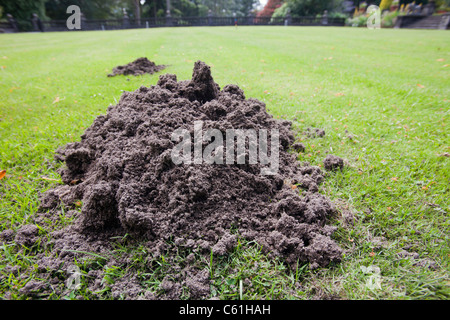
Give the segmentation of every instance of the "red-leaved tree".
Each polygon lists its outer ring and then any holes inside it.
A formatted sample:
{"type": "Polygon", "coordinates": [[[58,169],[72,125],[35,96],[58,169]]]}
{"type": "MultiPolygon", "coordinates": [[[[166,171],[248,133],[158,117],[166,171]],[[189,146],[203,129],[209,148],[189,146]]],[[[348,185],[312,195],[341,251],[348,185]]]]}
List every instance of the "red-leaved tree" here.
{"type": "Polygon", "coordinates": [[[271,17],[274,11],[283,4],[283,0],[269,0],[264,7],[257,15],[259,17],[271,17]]]}

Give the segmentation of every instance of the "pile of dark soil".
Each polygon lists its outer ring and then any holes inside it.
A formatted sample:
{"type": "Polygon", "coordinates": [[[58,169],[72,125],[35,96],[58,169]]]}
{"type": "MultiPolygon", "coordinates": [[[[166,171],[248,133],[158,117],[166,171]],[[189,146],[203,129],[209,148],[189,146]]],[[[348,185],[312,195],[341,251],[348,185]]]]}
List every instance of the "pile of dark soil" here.
{"type": "MultiPolygon", "coordinates": [[[[341,249],[330,237],[335,228],[325,225],[327,217],[335,211],[332,201],[318,192],[318,186],[325,178],[319,167],[299,163],[291,148],[295,140],[289,121],[276,120],[266,112],[264,103],[253,98],[246,99],[242,90],[237,85],[227,85],[221,89],[213,80],[209,66],[199,61],[195,63],[192,80],[178,81],[174,74],[161,75],[156,86],[142,87],[133,92],[125,92],[117,105],[109,107],[106,115],[98,117],[81,137],[81,141],[68,144],[57,151],[57,158],[67,164],[61,172],[64,184],[46,192],[41,200],[42,211],[55,217],[59,215],[61,202],[67,207],[81,206],[81,213],[71,211],[76,217],[73,224],[63,230],[53,232],[51,242],[59,256],[45,257],[38,263],[42,270],[51,269],[63,262],[70,264],[79,252],[94,252],[104,255],[111,249],[109,236],[128,234],[145,245],[150,260],[167,252],[170,243],[178,250],[191,250],[196,253],[216,256],[225,255],[235,247],[238,237],[256,241],[270,257],[278,257],[295,269],[298,264],[309,262],[311,269],[341,260],[341,249]],[[217,129],[224,133],[228,129],[278,129],[280,134],[279,172],[275,175],[261,175],[262,164],[185,164],[175,165],[171,159],[171,152],[176,143],[170,139],[176,129],[183,128],[194,134],[194,121],[203,120],[203,130],[217,129]]],[[[188,289],[190,298],[208,297],[210,285],[208,270],[196,270],[188,265],[173,267],[177,275],[163,281],[158,298],[179,298],[184,287],[188,289]]],[[[115,290],[132,298],[146,290],[135,281],[134,276],[130,275],[115,290]]],[[[92,287],[101,290],[104,284],[93,280],[92,287]]]]}
{"type": "Polygon", "coordinates": [[[162,70],[167,67],[164,65],[157,65],[153,62],[149,60],[145,57],[141,57],[132,62],[131,62],[126,65],[121,65],[114,67],[111,74],[108,74],[108,77],[112,77],[118,75],[130,75],[137,76],[142,75],[147,73],[149,74],[153,74],[162,70]]]}

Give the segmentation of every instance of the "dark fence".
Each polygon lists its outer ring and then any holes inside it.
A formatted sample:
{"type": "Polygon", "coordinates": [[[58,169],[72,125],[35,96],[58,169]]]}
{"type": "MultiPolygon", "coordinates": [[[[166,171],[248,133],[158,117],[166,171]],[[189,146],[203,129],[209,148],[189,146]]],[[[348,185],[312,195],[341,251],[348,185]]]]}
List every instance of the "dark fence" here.
{"type": "Polygon", "coordinates": [[[0,32],[7,32],[7,33],[11,32],[15,32],[14,28],[11,26],[9,22],[0,22],[0,32]]]}
{"type": "MultiPolygon", "coordinates": [[[[142,28],[169,27],[204,26],[232,26],[236,25],[241,26],[278,25],[305,26],[345,26],[345,18],[324,18],[310,17],[282,18],[260,17],[248,16],[250,17],[190,17],[142,18],[139,22],[133,19],[86,20],[81,20],[81,30],[69,30],[66,24],[66,20],[59,20],[43,21],[44,31],[71,31],[104,30],[112,30],[142,28]]],[[[12,32],[13,30],[8,23],[1,23],[0,28],[7,32],[12,32]]]]}

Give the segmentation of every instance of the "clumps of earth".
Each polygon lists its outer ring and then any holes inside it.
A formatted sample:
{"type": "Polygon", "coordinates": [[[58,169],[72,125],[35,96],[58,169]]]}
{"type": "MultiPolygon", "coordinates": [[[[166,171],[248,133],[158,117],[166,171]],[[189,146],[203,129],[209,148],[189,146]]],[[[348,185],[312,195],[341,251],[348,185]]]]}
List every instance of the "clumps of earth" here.
{"type": "Polygon", "coordinates": [[[331,171],[342,170],[344,166],[344,161],[343,159],[339,157],[334,155],[328,154],[324,160],[323,162],[325,170],[331,171]]]}
{"type": "Polygon", "coordinates": [[[137,76],[145,74],[153,74],[159,72],[167,67],[164,65],[157,65],[152,61],[149,60],[145,57],[141,57],[125,65],[121,65],[114,67],[111,74],[108,74],[108,77],[111,77],[119,75],[130,75],[137,76]]]}
{"type": "MultiPolygon", "coordinates": [[[[38,269],[50,278],[49,283],[61,283],[54,270],[66,270],[75,261],[87,256],[103,262],[104,268],[87,270],[86,280],[91,291],[109,290],[114,297],[157,299],[176,299],[183,297],[198,299],[210,297],[212,285],[208,269],[198,267],[199,257],[205,257],[204,261],[229,254],[236,247],[239,238],[258,243],[269,257],[279,258],[294,270],[299,265],[309,262],[310,268],[325,267],[341,259],[342,250],[331,237],[335,228],[326,224],[327,218],[335,212],[334,204],[318,191],[318,186],[324,179],[324,174],[319,167],[297,162],[297,154],[291,147],[300,150],[302,146],[296,145],[290,121],[274,119],[267,111],[264,103],[252,98],[247,99],[240,87],[230,84],[221,88],[212,78],[210,67],[199,61],[195,63],[191,80],[178,81],[175,74],[161,75],[156,86],[138,88],[135,92],[124,92],[118,104],[108,108],[106,115],[98,116],[81,137],[81,141],[71,143],[57,150],[56,158],[66,164],[60,172],[64,184],[49,190],[41,196],[41,223],[50,223],[62,216],[74,221],[64,228],[48,235],[53,254],[42,256],[38,263],[38,269]],[[171,153],[177,143],[171,139],[172,132],[182,127],[194,137],[194,121],[203,121],[202,130],[216,129],[225,134],[227,129],[278,130],[280,143],[278,174],[261,175],[262,164],[173,164],[171,153]],[[119,264],[130,264],[134,260],[123,251],[123,256],[112,255],[119,239],[134,239],[144,253],[148,268],[160,268],[154,261],[169,261],[170,266],[157,290],[148,290],[144,281],[131,271],[124,273],[112,283],[105,281],[105,271],[119,264]],[[182,263],[176,262],[181,252],[189,253],[182,263]]],[[[29,226],[20,233],[20,241],[27,243],[23,237],[29,234],[34,242],[37,230],[29,226]]],[[[30,295],[38,289],[42,291],[42,283],[35,283],[27,289],[30,295]]],[[[329,165],[334,168],[341,164],[333,158],[329,165]]]]}
{"type": "Polygon", "coordinates": [[[306,128],[306,130],[302,133],[311,138],[321,137],[324,137],[325,135],[325,130],[320,128],[306,128]]]}

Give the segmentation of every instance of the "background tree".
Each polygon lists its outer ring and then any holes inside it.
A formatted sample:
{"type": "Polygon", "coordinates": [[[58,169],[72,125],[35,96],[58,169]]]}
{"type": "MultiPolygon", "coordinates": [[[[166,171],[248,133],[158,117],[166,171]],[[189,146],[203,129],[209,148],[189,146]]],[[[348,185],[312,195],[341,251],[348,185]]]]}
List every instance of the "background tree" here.
{"type": "Polygon", "coordinates": [[[123,14],[123,8],[126,8],[130,12],[132,8],[131,1],[111,0],[106,1],[104,0],[46,0],[45,5],[46,15],[50,18],[56,20],[63,20],[67,19],[68,15],[66,12],[68,6],[72,5],[76,5],[80,7],[81,11],[87,19],[107,19],[122,18],[123,14]]]}
{"type": "Polygon", "coordinates": [[[241,10],[246,16],[254,12],[256,7],[259,3],[259,0],[241,0],[242,8],[241,10]]]}
{"type": "Polygon", "coordinates": [[[259,2],[259,0],[197,0],[197,3],[202,5],[202,7],[207,8],[205,15],[207,14],[208,10],[211,10],[214,16],[232,16],[234,12],[238,16],[245,16],[254,11],[255,7],[259,2]]]}
{"type": "Polygon", "coordinates": [[[141,23],[141,5],[140,0],[132,0],[132,2],[134,9],[134,15],[136,22],[137,25],[140,25],[141,23]]]}
{"type": "MultiPolygon", "coordinates": [[[[315,16],[319,14],[323,14],[324,11],[327,10],[329,14],[342,14],[344,0],[285,0],[282,6],[277,9],[274,13],[276,17],[284,17],[289,11],[292,17],[305,16],[315,16]]],[[[356,0],[354,5],[357,5],[356,0]]]]}
{"type": "Polygon", "coordinates": [[[6,16],[6,14],[11,14],[17,21],[18,26],[20,31],[28,31],[32,30],[32,24],[31,22],[32,14],[35,13],[43,20],[47,19],[45,12],[45,5],[44,7],[45,0],[0,0],[0,5],[2,8],[3,16],[6,16]]]}
{"type": "Polygon", "coordinates": [[[268,0],[268,1],[264,7],[257,15],[259,17],[271,17],[274,12],[277,8],[281,7],[284,1],[282,0],[268,0]]]}

